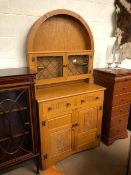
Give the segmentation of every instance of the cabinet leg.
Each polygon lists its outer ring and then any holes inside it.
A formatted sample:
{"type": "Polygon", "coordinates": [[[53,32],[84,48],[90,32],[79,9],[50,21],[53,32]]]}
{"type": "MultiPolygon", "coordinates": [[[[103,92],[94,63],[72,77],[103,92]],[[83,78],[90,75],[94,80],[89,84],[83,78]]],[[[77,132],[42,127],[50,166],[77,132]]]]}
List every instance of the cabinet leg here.
{"type": "Polygon", "coordinates": [[[39,158],[36,158],[36,175],[39,174],[40,174],[40,173],[39,160],[39,158]]]}

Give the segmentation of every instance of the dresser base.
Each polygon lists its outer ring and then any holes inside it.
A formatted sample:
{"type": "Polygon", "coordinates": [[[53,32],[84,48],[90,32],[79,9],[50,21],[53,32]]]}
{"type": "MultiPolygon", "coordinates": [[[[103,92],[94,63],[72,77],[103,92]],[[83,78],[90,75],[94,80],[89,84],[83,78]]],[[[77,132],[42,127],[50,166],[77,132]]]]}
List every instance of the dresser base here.
{"type": "Polygon", "coordinates": [[[110,138],[109,139],[106,135],[102,135],[102,138],[101,139],[104,144],[109,145],[113,144],[116,140],[120,139],[124,139],[128,137],[128,132],[127,131],[123,133],[120,133],[122,134],[116,137],[110,138]]]}

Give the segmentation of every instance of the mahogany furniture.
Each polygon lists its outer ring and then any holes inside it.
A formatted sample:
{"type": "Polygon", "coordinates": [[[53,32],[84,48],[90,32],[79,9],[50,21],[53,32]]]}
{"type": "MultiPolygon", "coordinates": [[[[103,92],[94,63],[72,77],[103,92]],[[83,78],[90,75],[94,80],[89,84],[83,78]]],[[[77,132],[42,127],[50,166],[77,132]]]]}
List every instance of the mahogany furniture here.
{"type": "Polygon", "coordinates": [[[130,139],[129,152],[128,159],[127,170],[126,175],[131,175],[131,136],[130,134],[130,139]]]}
{"type": "Polygon", "coordinates": [[[127,126],[128,130],[130,130],[131,132],[131,106],[130,104],[130,109],[128,122],[128,128],[127,126]]]}
{"type": "Polygon", "coordinates": [[[14,69],[6,69],[0,70],[0,174],[13,166],[23,162],[30,159],[34,159],[37,160],[37,172],[39,168],[38,165],[38,160],[39,156],[38,151],[38,134],[36,110],[35,106],[36,106],[34,90],[34,79],[35,73],[31,72],[28,68],[18,68],[14,69]]]}
{"type": "Polygon", "coordinates": [[[103,114],[102,131],[102,139],[104,143],[108,145],[111,144],[116,140],[122,138],[126,138],[127,136],[127,126],[129,113],[131,98],[131,70],[125,69],[115,69],[104,68],[100,69],[95,69],[94,72],[94,79],[95,83],[96,83],[105,87],[106,87],[105,96],[104,106],[103,110],[104,116],[103,114]]]}
{"type": "Polygon", "coordinates": [[[98,146],[100,142],[102,110],[103,100],[104,88],[100,86],[91,83],[91,81],[93,70],[93,57],[94,51],[93,38],[89,27],[83,19],[76,13],[66,10],[56,10],[46,14],[39,19],[33,26],[28,37],[28,44],[27,51],[29,67],[37,72],[36,81],[36,97],[38,104],[38,106],[41,147],[41,156],[42,168],[46,168],[72,154],[80,151],[98,146]]]}

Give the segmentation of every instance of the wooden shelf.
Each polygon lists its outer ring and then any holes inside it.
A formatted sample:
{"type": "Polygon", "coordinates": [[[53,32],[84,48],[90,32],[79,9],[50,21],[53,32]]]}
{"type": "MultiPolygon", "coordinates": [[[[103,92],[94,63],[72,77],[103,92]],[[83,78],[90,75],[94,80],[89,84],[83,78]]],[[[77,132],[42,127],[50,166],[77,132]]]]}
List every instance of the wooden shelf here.
{"type": "Polygon", "coordinates": [[[74,62],[72,63],[78,66],[84,66],[89,64],[87,63],[80,63],[74,62]]]}
{"type": "Polygon", "coordinates": [[[50,53],[48,54],[55,53],[66,53],[73,54],[82,52],[85,53],[91,53],[95,51],[93,50],[76,50],[66,51],[68,50],[64,51],[58,51],[60,50],[56,51],[36,51],[28,52],[28,54],[44,54],[48,53],[46,54],[50,53]]]}
{"type": "Polygon", "coordinates": [[[11,137],[8,137],[0,139],[0,142],[3,142],[8,140],[12,138],[16,138],[29,134],[29,132],[27,130],[26,132],[17,134],[11,137]]]}
{"type": "MultiPolygon", "coordinates": [[[[19,111],[24,111],[24,110],[27,110],[27,107],[23,107],[19,109],[14,109],[12,111],[5,111],[5,112],[2,112],[0,111],[0,115],[7,114],[7,113],[12,113],[12,112],[19,112],[19,111]]],[[[0,117],[2,117],[0,116],[0,117]]]]}

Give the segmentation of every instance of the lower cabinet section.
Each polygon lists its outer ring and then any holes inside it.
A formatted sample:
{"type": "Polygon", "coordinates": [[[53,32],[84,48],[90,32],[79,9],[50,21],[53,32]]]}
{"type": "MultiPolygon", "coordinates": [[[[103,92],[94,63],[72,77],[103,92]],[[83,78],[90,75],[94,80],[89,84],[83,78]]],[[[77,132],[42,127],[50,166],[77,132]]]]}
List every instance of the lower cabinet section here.
{"type": "Polygon", "coordinates": [[[42,152],[43,160],[42,167],[45,168],[66,157],[74,153],[88,148],[97,146],[99,144],[100,140],[100,134],[101,118],[102,110],[101,105],[97,107],[90,108],[84,107],[75,110],[70,113],[58,115],[56,114],[54,118],[50,115],[51,119],[47,119],[44,126],[41,127],[41,131],[42,135],[41,136],[41,141],[45,136],[45,141],[42,145],[42,152]]]}
{"type": "Polygon", "coordinates": [[[86,101],[82,101],[80,104],[80,98],[84,99],[84,95],[75,95],[70,97],[55,99],[57,100],[51,100],[43,101],[38,103],[39,107],[40,128],[41,150],[41,160],[42,169],[45,169],[50,166],[72,154],[86,149],[93,148],[99,145],[100,142],[101,128],[102,112],[103,96],[104,93],[103,90],[96,92],[85,93],[86,101]]]}

